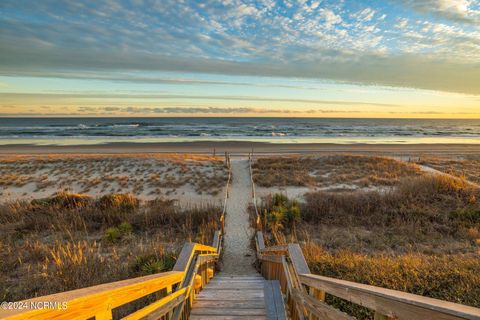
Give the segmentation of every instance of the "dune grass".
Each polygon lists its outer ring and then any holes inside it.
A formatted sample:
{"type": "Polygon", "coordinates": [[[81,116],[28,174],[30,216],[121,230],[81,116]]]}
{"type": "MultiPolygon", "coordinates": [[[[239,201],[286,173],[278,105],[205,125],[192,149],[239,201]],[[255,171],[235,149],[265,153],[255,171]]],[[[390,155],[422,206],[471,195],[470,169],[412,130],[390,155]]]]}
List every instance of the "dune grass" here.
{"type": "Polygon", "coordinates": [[[448,174],[462,178],[477,184],[480,184],[480,159],[478,158],[457,159],[438,157],[422,157],[416,162],[418,163],[435,169],[448,174]]]}
{"type": "Polygon", "coordinates": [[[92,198],[84,195],[59,193],[52,197],[26,202],[13,202],[0,205],[0,300],[5,301],[14,301],[93,285],[168,270],[172,267],[183,242],[189,240],[210,244],[215,230],[219,228],[220,209],[211,205],[183,208],[168,200],[158,200],[143,202],[129,194],[114,194],[96,198],[92,198]]]}
{"type": "MultiPolygon", "coordinates": [[[[472,306],[480,307],[480,262],[477,256],[449,255],[428,255],[416,253],[408,253],[397,255],[389,255],[381,254],[369,255],[356,253],[349,250],[342,250],[335,252],[328,251],[314,243],[308,242],[303,244],[302,248],[312,272],[316,274],[387,288],[472,306]]],[[[373,312],[333,296],[327,295],[327,303],[332,304],[344,311],[355,316],[359,319],[373,319],[373,312]]]]}
{"type": "Polygon", "coordinates": [[[401,178],[418,176],[422,175],[420,168],[414,164],[401,162],[388,158],[351,155],[334,155],[330,156],[299,156],[277,157],[263,157],[256,160],[253,166],[253,171],[254,179],[256,184],[263,187],[282,186],[296,186],[319,187],[347,184],[360,187],[379,186],[391,186],[397,183],[401,178]]]}
{"type": "Polygon", "coordinates": [[[68,190],[69,192],[86,193],[93,195],[123,192],[131,192],[138,195],[144,194],[148,196],[175,193],[180,187],[191,188],[191,192],[201,194],[216,195],[220,193],[225,185],[228,173],[222,158],[205,156],[169,155],[147,154],[143,155],[65,155],[0,157],[0,171],[7,173],[0,176],[0,194],[8,195],[10,191],[24,192],[28,194],[43,192],[53,193],[58,190],[68,190]]]}
{"type": "MultiPolygon", "coordinates": [[[[292,206],[292,200],[280,195],[269,196],[264,199],[260,208],[268,243],[272,245],[290,242],[300,242],[312,272],[323,275],[400,290],[450,301],[480,307],[480,261],[478,257],[480,250],[480,189],[471,186],[463,180],[439,175],[426,175],[408,179],[401,179],[394,188],[386,192],[372,191],[338,192],[314,192],[307,194],[299,205],[298,217],[292,220],[287,213],[292,206]],[[283,209],[279,209],[279,198],[280,202],[283,209]]],[[[361,319],[369,319],[372,315],[366,309],[357,307],[339,299],[329,297],[328,301],[361,319]]]]}

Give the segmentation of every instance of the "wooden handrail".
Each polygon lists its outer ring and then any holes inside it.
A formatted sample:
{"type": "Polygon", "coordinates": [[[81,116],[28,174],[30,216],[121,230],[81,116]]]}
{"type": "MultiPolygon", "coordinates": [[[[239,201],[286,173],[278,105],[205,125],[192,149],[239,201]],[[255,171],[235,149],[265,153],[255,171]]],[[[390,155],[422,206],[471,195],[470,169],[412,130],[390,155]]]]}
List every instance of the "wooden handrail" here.
{"type": "Polygon", "coordinates": [[[261,218],[258,210],[257,203],[256,192],[255,185],[253,177],[252,163],[253,161],[253,153],[249,153],[249,168],[251,184],[252,200],[253,203],[256,216],[256,226],[257,230],[261,230],[261,218]]]}
{"type": "Polygon", "coordinates": [[[18,305],[29,307],[24,309],[8,310],[0,310],[0,318],[12,320],[15,319],[68,319],[81,318],[86,319],[100,315],[111,314],[111,310],[117,307],[140,298],[147,295],[180,283],[183,276],[183,272],[177,272],[173,271],[104,284],[40,297],[21,301],[18,305]],[[42,310],[36,309],[36,304],[42,302],[56,303],[61,304],[65,304],[65,308],[46,308],[42,310]]]}
{"type": "MultiPolygon", "coordinates": [[[[171,312],[186,301],[193,301],[193,279],[198,275],[202,277],[202,288],[210,279],[209,272],[213,272],[214,266],[218,259],[218,249],[221,245],[221,233],[217,232],[216,247],[193,243],[185,243],[172,271],[84,288],[22,301],[17,303],[17,305],[30,307],[25,309],[7,310],[0,310],[0,318],[12,320],[17,319],[86,319],[94,317],[98,319],[112,319],[112,309],[116,308],[166,288],[166,296],[129,315],[125,319],[142,319],[154,314],[159,317],[171,312]],[[50,307],[41,309],[36,308],[37,303],[40,307],[43,302],[48,302],[50,307]],[[190,268],[193,272],[189,273],[190,268]]],[[[187,318],[189,313],[182,314],[181,320],[187,318]]]]}
{"type": "Polygon", "coordinates": [[[18,306],[22,306],[25,308],[0,309],[0,319],[85,319],[94,318],[98,320],[112,319],[112,309],[116,308],[162,290],[166,292],[165,296],[141,309],[130,314],[123,319],[141,319],[159,318],[169,314],[168,319],[187,319],[195,295],[213,276],[221,251],[224,232],[224,223],[229,186],[231,179],[230,155],[226,152],[226,161],[229,171],[225,194],[225,201],[220,219],[221,229],[215,232],[212,246],[189,242],[185,243],[177,259],[173,271],[104,284],[26,300],[14,303],[18,306]],[[44,302],[49,303],[45,308],[44,302]],[[43,308],[35,308],[36,305],[43,308]]]}
{"type": "Polygon", "coordinates": [[[276,246],[271,246],[267,248],[262,249],[259,251],[263,254],[268,254],[272,253],[273,254],[278,254],[287,253],[288,251],[288,245],[278,245],[276,246]]]}
{"type": "Polygon", "coordinates": [[[480,309],[437,299],[421,296],[400,291],[368,285],[337,279],[311,274],[302,274],[300,277],[301,283],[309,287],[320,289],[330,294],[368,308],[375,310],[388,317],[402,319],[465,319],[476,320],[480,319],[480,309]]]}
{"type": "Polygon", "coordinates": [[[299,244],[288,244],[287,252],[280,250],[282,247],[277,246],[264,248],[263,232],[256,232],[257,255],[262,274],[265,278],[279,280],[286,299],[291,319],[354,319],[354,318],[325,303],[325,293],[329,294],[375,311],[375,319],[432,319],[447,320],[472,319],[480,320],[480,309],[463,305],[399,291],[311,274],[299,244]]]}

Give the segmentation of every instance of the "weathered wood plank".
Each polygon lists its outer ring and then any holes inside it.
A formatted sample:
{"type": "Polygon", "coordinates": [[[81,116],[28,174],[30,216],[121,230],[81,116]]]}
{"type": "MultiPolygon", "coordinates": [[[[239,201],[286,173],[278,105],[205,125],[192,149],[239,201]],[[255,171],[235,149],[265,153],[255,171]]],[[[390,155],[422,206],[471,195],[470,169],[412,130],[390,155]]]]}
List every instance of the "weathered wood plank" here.
{"type": "Polygon", "coordinates": [[[259,275],[245,276],[226,276],[218,275],[214,278],[217,280],[225,280],[227,279],[235,281],[255,280],[264,280],[264,279],[261,275],[257,274],[259,275]]]}
{"type": "Polygon", "coordinates": [[[299,245],[297,244],[288,244],[288,252],[294,268],[297,275],[306,274],[310,274],[310,270],[303,255],[302,251],[299,245]]]}
{"type": "Polygon", "coordinates": [[[216,231],[214,234],[214,238],[213,240],[212,247],[219,249],[220,242],[221,236],[221,231],[216,231]]]}
{"type": "Polygon", "coordinates": [[[252,272],[251,274],[239,275],[221,274],[223,273],[218,274],[217,278],[222,279],[226,278],[233,279],[237,279],[241,280],[244,279],[253,278],[257,279],[259,278],[263,279],[263,278],[260,274],[256,272],[252,272]]]}
{"type": "Polygon", "coordinates": [[[144,296],[180,282],[183,276],[183,272],[166,272],[158,274],[115,282],[100,285],[36,298],[27,300],[28,303],[45,301],[62,303],[66,301],[69,307],[65,310],[48,309],[38,310],[0,310],[0,318],[5,319],[76,319],[85,319],[93,317],[98,314],[104,314],[109,310],[140,298],[144,296]]]}
{"type": "Polygon", "coordinates": [[[150,319],[157,319],[164,315],[170,311],[176,306],[182,302],[185,298],[186,288],[183,288],[151,304],[121,319],[124,320],[137,320],[141,319],[145,320],[150,319]]]}
{"type": "Polygon", "coordinates": [[[194,250],[195,244],[193,243],[185,243],[181,251],[173,268],[174,271],[185,271],[187,267],[192,259],[194,255],[194,250]]]}
{"type": "Polygon", "coordinates": [[[234,316],[265,316],[266,314],[265,308],[258,308],[252,309],[242,308],[238,309],[230,308],[202,308],[196,307],[192,310],[191,315],[211,315],[234,316]]]}
{"type": "Polygon", "coordinates": [[[252,309],[265,308],[265,303],[263,299],[258,299],[254,300],[199,300],[195,300],[194,305],[193,303],[194,308],[214,307],[223,308],[230,308],[239,309],[243,308],[248,309],[252,309]]]}
{"type": "Polygon", "coordinates": [[[209,290],[231,290],[232,288],[233,287],[237,289],[263,289],[263,282],[256,282],[252,283],[252,282],[248,283],[238,282],[229,282],[227,283],[209,283],[208,286],[209,290]]]}
{"type": "Polygon", "coordinates": [[[216,253],[217,251],[217,249],[211,246],[206,245],[197,243],[195,243],[194,249],[196,250],[194,251],[199,251],[207,253],[216,253]]]}
{"type": "Polygon", "coordinates": [[[259,249],[262,254],[281,253],[287,253],[288,249],[288,246],[286,245],[276,245],[278,246],[273,246],[267,247],[263,249],[259,249]]]}
{"type": "Polygon", "coordinates": [[[456,320],[463,319],[476,320],[480,319],[480,309],[476,308],[435,299],[393,290],[342,280],[309,274],[300,276],[301,282],[306,285],[322,290],[330,294],[369,308],[389,317],[396,317],[399,319],[421,319],[456,320]]]}
{"type": "Polygon", "coordinates": [[[275,303],[272,289],[272,285],[271,281],[265,281],[264,284],[264,292],[265,306],[267,317],[267,319],[272,320],[276,320],[276,314],[275,303]]]}
{"type": "Polygon", "coordinates": [[[303,292],[299,290],[294,288],[292,291],[293,298],[297,303],[305,308],[311,313],[316,316],[320,319],[325,320],[353,320],[356,319],[352,317],[331,306],[330,306],[323,302],[319,301],[303,292]]]}
{"type": "Polygon", "coordinates": [[[218,279],[218,277],[216,275],[211,281],[211,283],[262,283],[263,285],[264,278],[254,278],[242,280],[232,278],[224,279],[218,279]]]}
{"type": "Polygon", "coordinates": [[[189,319],[190,320],[263,320],[267,319],[266,316],[250,316],[252,315],[244,316],[231,316],[211,315],[191,315],[189,319]]]}
{"type": "Polygon", "coordinates": [[[265,244],[263,235],[262,231],[257,231],[256,236],[258,247],[259,250],[261,250],[265,249],[265,244]]]}
{"type": "Polygon", "coordinates": [[[260,298],[264,299],[264,295],[263,291],[255,290],[236,290],[238,291],[233,290],[227,291],[228,290],[217,291],[203,290],[197,297],[197,299],[206,299],[210,300],[214,299],[221,300],[237,300],[244,299],[246,300],[260,298]]]}
{"type": "Polygon", "coordinates": [[[280,283],[278,280],[273,280],[272,282],[271,280],[272,288],[273,298],[275,305],[276,316],[278,320],[284,320],[286,319],[286,315],[284,302],[283,297],[281,292],[280,283]]]}
{"type": "Polygon", "coordinates": [[[281,256],[279,255],[262,255],[261,260],[261,262],[269,262],[281,264],[282,263],[281,256]]]}

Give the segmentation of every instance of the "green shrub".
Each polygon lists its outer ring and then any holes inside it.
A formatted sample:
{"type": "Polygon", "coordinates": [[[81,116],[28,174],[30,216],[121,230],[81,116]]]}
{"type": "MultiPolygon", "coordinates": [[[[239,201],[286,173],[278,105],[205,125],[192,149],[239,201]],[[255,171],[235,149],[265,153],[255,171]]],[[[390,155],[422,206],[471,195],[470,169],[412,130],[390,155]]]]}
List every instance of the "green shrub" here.
{"type": "Polygon", "coordinates": [[[144,275],[151,274],[168,271],[172,269],[176,261],[176,256],[172,253],[163,254],[153,253],[146,254],[135,257],[135,263],[131,267],[132,273],[135,275],[144,275]]]}
{"type": "Polygon", "coordinates": [[[129,222],[124,222],[117,227],[113,227],[109,228],[105,231],[104,240],[108,242],[113,243],[119,240],[132,233],[133,229],[129,222]]]}
{"type": "Polygon", "coordinates": [[[292,228],[296,222],[300,221],[301,215],[299,204],[296,200],[289,200],[288,197],[282,194],[274,194],[267,205],[265,212],[266,219],[268,223],[268,227],[274,230],[288,228],[292,228]]]}
{"type": "Polygon", "coordinates": [[[118,228],[123,237],[123,235],[131,234],[133,231],[133,229],[130,223],[126,222],[124,222],[118,226],[118,228]]]}
{"type": "Polygon", "coordinates": [[[115,227],[111,227],[106,230],[104,236],[104,240],[111,243],[117,242],[122,236],[122,234],[119,228],[115,227]]]}

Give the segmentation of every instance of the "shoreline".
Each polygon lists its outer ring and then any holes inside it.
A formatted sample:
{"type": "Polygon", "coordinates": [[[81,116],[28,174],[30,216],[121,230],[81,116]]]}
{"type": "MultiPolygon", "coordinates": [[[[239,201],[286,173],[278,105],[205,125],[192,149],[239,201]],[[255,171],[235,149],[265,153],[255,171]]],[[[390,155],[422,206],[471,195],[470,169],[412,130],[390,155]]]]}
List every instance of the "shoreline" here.
{"type": "Polygon", "coordinates": [[[193,142],[160,142],[148,143],[126,142],[86,145],[46,145],[20,144],[0,145],[0,155],[29,154],[74,154],[78,153],[87,154],[127,154],[150,153],[180,153],[203,154],[213,154],[214,150],[217,155],[221,155],[226,152],[233,154],[244,154],[252,152],[256,154],[294,154],[317,153],[357,153],[402,154],[480,154],[480,144],[425,143],[409,144],[370,144],[364,143],[346,144],[324,143],[276,143],[241,141],[197,141],[193,142]]]}

